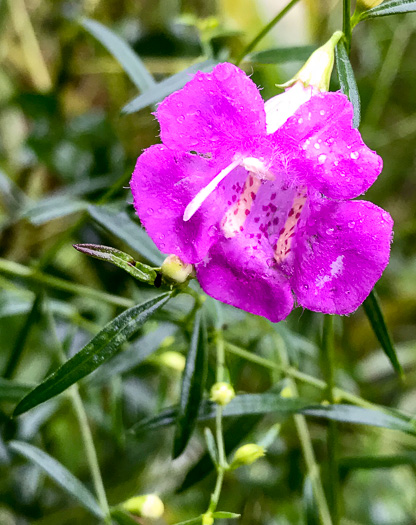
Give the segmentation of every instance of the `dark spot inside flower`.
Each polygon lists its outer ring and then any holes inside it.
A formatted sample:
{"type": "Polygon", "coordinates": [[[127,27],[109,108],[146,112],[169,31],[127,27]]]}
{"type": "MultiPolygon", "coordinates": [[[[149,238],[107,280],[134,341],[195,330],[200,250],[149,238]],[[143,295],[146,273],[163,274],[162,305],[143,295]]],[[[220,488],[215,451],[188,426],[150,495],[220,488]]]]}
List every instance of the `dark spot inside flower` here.
{"type": "Polygon", "coordinates": [[[245,211],[245,215],[248,216],[250,212],[247,208],[245,211]]]}

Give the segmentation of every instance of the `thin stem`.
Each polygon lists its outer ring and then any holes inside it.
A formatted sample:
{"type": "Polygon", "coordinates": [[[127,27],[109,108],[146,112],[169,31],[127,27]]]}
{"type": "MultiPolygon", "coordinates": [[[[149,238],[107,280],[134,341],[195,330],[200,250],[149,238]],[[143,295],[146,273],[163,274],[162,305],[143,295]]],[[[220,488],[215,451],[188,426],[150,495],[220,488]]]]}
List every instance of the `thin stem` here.
{"type": "Polygon", "coordinates": [[[236,60],[235,64],[239,65],[246,55],[252,51],[256,46],[264,37],[290,10],[299,0],[291,0],[287,6],[281,11],[267,24],[243,50],[236,60]]]}
{"type": "MultiPolygon", "coordinates": [[[[278,364],[270,360],[256,355],[226,341],[225,346],[226,351],[252,362],[269,369],[277,370],[292,378],[315,387],[321,390],[327,390],[327,383],[324,381],[299,371],[291,366],[286,367],[278,364]]],[[[337,401],[343,400],[362,407],[372,409],[378,409],[377,406],[358,396],[337,387],[333,389],[333,391],[337,401]]]]}
{"type": "MultiPolygon", "coordinates": [[[[79,425],[87,461],[89,467],[95,490],[100,505],[105,516],[104,521],[109,525],[112,523],[110,515],[110,511],[101,474],[97,455],[94,444],[91,430],[89,424],[88,419],[79,391],[78,384],[73,384],[68,391],[70,400],[77,418],[79,425]]],[[[57,334],[55,321],[48,305],[47,312],[48,323],[52,335],[55,341],[59,358],[63,364],[66,358],[61,342],[57,334]]]]}
{"type": "MultiPolygon", "coordinates": [[[[309,477],[311,481],[320,519],[322,525],[333,525],[325,495],[321,479],[319,466],[316,461],[311,438],[305,416],[298,414],[294,416],[294,420],[302,450],[309,477]]],[[[284,368],[288,369],[290,364],[285,344],[279,336],[277,339],[277,345],[279,352],[281,361],[284,368]]],[[[289,385],[295,397],[298,397],[298,392],[296,384],[293,379],[289,379],[289,385]]]]}
{"type": "MultiPolygon", "coordinates": [[[[338,525],[340,520],[339,497],[339,483],[338,456],[338,433],[336,421],[328,421],[327,443],[328,463],[329,478],[328,483],[328,498],[334,525],[338,525]]],[[[324,370],[326,377],[327,385],[326,389],[328,400],[333,405],[335,401],[334,390],[335,383],[334,348],[333,316],[325,314],[323,324],[322,350],[323,358],[324,370]]]]}
{"type": "Polygon", "coordinates": [[[15,262],[4,259],[0,259],[0,271],[19,277],[30,279],[55,289],[66,291],[74,294],[83,296],[108,303],[116,306],[127,307],[131,307],[135,304],[132,300],[121,297],[96,290],[92,288],[74,283],[55,277],[47,275],[41,272],[15,262]]]}
{"type": "Polygon", "coordinates": [[[343,30],[345,37],[347,50],[348,54],[350,52],[351,44],[351,0],[343,0],[343,30]]]}

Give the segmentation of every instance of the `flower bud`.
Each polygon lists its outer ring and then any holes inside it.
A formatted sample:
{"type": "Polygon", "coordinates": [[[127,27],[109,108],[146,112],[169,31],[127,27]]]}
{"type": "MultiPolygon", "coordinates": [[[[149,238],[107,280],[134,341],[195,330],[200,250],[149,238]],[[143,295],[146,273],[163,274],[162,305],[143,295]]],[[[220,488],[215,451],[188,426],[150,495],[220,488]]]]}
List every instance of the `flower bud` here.
{"type": "Polygon", "coordinates": [[[315,50],[297,74],[290,80],[284,84],[280,85],[280,87],[288,87],[294,85],[297,81],[301,81],[305,87],[311,86],[319,91],[328,91],[329,87],[330,79],[334,63],[334,53],[335,47],[340,39],[344,34],[340,31],[336,31],[326,44],[315,50]]]}
{"type": "Polygon", "coordinates": [[[211,512],[208,512],[202,515],[202,525],[211,525],[214,523],[214,519],[211,512]]]}
{"type": "Polygon", "coordinates": [[[377,6],[382,3],[383,0],[357,0],[356,7],[357,11],[365,11],[377,6]]]}
{"type": "Polygon", "coordinates": [[[184,369],[186,360],[184,356],[178,352],[174,351],[166,351],[158,356],[159,363],[170,368],[179,372],[182,372],[184,369]]]}
{"type": "Polygon", "coordinates": [[[222,406],[228,405],[235,396],[235,392],[233,388],[229,383],[223,382],[218,382],[213,385],[210,392],[210,400],[222,406]]]}
{"type": "Polygon", "coordinates": [[[150,495],[145,495],[133,497],[126,501],[122,504],[122,508],[131,513],[145,518],[154,519],[158,519],[163,515],[164,511],[164,505],[161,499],[155,494],[148,494],[150,495]]]}
{"type": "Polygon", "coordinates": [[[265,450],[262,446],[255,444],[246,444],[241,447],[235,452],[233,460],[230,466],[231,469],[235,469],[241,466],[245,465],[249,465],[255,462],[256,460],[265,455],[265,450]]]}
{"type": "Polygon", "coordinates": [[[184,263],[180,258],[175,255],[169,255],[164,261],[161,268],[161,272],[164,278],[170,281],[180,284],[184,283],[189,278],[193,276],[194,269],[193,265],[184,263]]]}
{"type": "Polygon", "coordinates": [[[280,396],[284,398],[292,398],[294,397],[294,393],[291,387],[289,386],[285,386],[280,392],[280,396]]]}

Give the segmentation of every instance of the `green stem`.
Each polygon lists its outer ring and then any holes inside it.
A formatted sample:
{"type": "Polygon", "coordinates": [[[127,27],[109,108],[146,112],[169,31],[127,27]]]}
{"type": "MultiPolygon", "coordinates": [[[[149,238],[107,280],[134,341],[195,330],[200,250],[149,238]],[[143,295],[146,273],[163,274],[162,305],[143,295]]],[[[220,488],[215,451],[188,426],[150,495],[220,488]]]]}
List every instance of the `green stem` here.
{"type": "MultiPolygon", "coordinates": [[[[101,474],[98,460],[88,419],[79,391],[78,385],[74,384],[68,391],[70,400],[79,424],[87,462],[89,467],[95,490],[100,506],[105,516],[104,521],[109,525],[112,523],[110,515],[110,511],[101,474]]],[[[47,312],[48,322],[50,330],[55,342],[59,358],[63,364],[66,359],[60,340],[57,334],[55,322],[49,306],[47,312]]]]}
{"type": "Polygon", "coordinates": [[[4,259],[0,259],[0,271],[19,277],[29,279],[43,284],[52,288],[91,298],[100,301],[106,302],[115,306],[126,307],[131,307],[135,304],[132,300],[121,297],[96,290],[92,288],[67,281],[63,279],[47,275],[41,272],[15,262],[4,259]]]}
{"type": "Polygon", "coordinates": [[[343,30],[345,37],[347,50],[348,54],[350,52],[351,44],[351,0],[343,0],[343,30]]]}
{"type": "Polygon", "coordinates": [[[256,46],[264,37],[290,10],[299,0],[291,0],[287,6],[281,11],[267,24],[243,50],[236,60],[235,64],[238,66],[247,54],[251,52],[256,46]]]}
{"type": "MultiPolygon", "coordinates": [[[[294,420],[308,473],[311,482],[320,519],[322,525],[333,525],[321,479],[319,466],[316,461],[311,438],[305,416],[298,414],[294,416],[294,420]]],[[[277,344],[283,368],[287,370],[290,366],[289,360],[285,344],[282,339],[278,336],[277,344]]],[[[289,386],[292,391],[294,397],[298,397],[298,390],[295,381],[289,378],[289,386]]]]}
{"type": "MultiPolygon", "coordinates": [[[[327,442],[328,464],[329,477],[328,482],[328,499],[334,525],[338,525],[340,520],[339,497],[340,492],[339,488],[338,453],[338,431],[336,421],[329,421],[328,426],[327,442]]],[[[326,391],[328,400],[331,404],[335,404],[335,397],[334,393],[335,381],[334,350],[333,316],[325,314],[323,324],[322,350],[323,358],[324,370],[326,377],[327,387],[326,391]]]]}
{"type": "MultiPolygon", "coordinates": [[[[304,373],[290,366],[286,367],[278,364],[270,360],[256,355],[233,344],[226,342],[225,347],[226,351],[259,365],[269,369],[273,369],[279,371],[292,378],[315,387],[321,390],[326,390],[328,387],[326,382],[304,373]]],[[[337,401],[346,401],[361,407],[377,410],[377,406],[358,396],[337,387],[333,389],[333,391],[337,401]]]]}

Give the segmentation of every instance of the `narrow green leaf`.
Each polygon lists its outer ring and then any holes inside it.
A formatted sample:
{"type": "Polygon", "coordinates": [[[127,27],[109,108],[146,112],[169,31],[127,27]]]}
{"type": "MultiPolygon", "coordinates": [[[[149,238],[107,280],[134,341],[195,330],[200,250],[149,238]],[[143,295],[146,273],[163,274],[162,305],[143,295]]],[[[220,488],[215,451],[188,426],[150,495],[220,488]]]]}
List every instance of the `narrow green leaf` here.
{"type": "Polygon", "coordinates": [[[107,262],[109,262],[122,269],[138,280],[149,284],[153,284],[157,276],[157,272],[149,266],[134,260],[132,256],[115,248],[101,245],[89,244],[77,244],[72,246],[80,252],[97,259],[107,262]]]}
{"type": "Polygon", "coordinates": [[[337,71],[342,93],[346,95],[352,104],[354,109],[353,124],[355,128],[359,127],[361,115],[361,108],[359,92],[352,67],[349,58],[344,41],[341,39],[338,43],[335,49],[336,63],[337,71]]]}
{"type": "Polygon", "coordinates": [[[152,76],[147,69],[142,61],[126,42],[112,31],[100,23],[91,19],[85,18],[80,22],[83,27],[101,43],[116,59],[133,82],[141,91],[145,91],[149,89],[153,89],[156,83],[152,76]]]}
{"type": "Polygon", "coordinates": [[[218,466],[219,464],[219,459],[218,452],[215,440],[211,430],[207,427],[205,427],[204,430],[204,435],[207,446],[207,449],[210,456],[214,465],[218,466]]]}
{"type": "Polygon", "coordinates": [[[39,467],[70,495],[77,499],[84,508],[89,510],[95,516],[102,519],[104,515],[95,498],[85,486],[70,472],[56,460],[38,448],[25,442],[17,441],[12,441],[8,443],[10,449],[26,458],[39,467]]]}
{"type": "Polygon", "coordinates": [[[405,13],[412,12],[416,11],[416,0],[389,0],[369,10],[365,11],[360,14],[360,20],[369,19],[384,16],[405,13]]]}
{"type": "Polygon", "coordinates": [[[306,408],[302,410],[303,414],[310,416],[343,422],[371,426],[386,428],[396,430],[415,435],[416,433],[416,428],[411,419],[397,412],[390,412],[374,410],[350,405],[334,404],[334,405],[306,408]]]}
{"type": "Polygon", "coordinates": [[[276,64],[297,61],[303,62],[307,60],[312,53],[316,50],[316,46],[293,46],[295,47],[278,48],[274,48],[252,53],[244,59],[253,63],[266,64],[276,64]]]}
{"type": "Polygon", "coordinates": [[[318,509],[316,503],[311,480],[309,476],[306,476],[304,483],[303,489],[303,493],[302,502],[303,503],[306,525],[320,525],[321,522],[318,509]]]}
{"type": "Polygon", "coordinates": [[[38,293],[35,297],[28,315],[18,333],[18,335],[12,349],[3,374],[4,378],[11,378],[19,364],[20,359],[25,347],[27,339],[34,324],[38,321],[41,316],[41,312],[43,297],[43,293],[38,293]]]}
{"type": "Polygon", "coordinates": [[[34,385],[31,385],[4,378],[0,378],[0,401],[5,401],[16,402],[20,400],[25,395],[32,390],[34,385]]]}
{"type": "Polygon", "coordinates": [[[164,293],[141,304],[133,307],[125,311],[106,325],[87,345],[21,400],[14,412],[14,416],[19,415],[66,390],[67,388],[92,372],[116,353],[120,346],[136,333],[147,320],[152,315],[168,301],[171,295],[170,293],[164,293]]]}
{"type": "Polygon", "coordinates": [[[148,106],[162,101],[167,96],[183,87],[192,77],[197,71],[207,72],[211,71],[218,62],[210,59],[200,63],[194,64],[182,71],[167,78],[159,83],[151,89],[136,97],[123,107],[122,113],[129,114],[136,112],[148,106]]]}
{"type": "Polygon", "coordinates": [[[404,465],[416,465],[416,452],[410,451],[395,455],[369,456],[352,456],[340,458],[339,463],[340,469],[346,471],[352,469],[379,469],[392,468],[404,465]]]}
{"type": "Polygon", "coordinates": [[[141,255],[155,265],[160,266],[165,258],[165,257],[158,249],[144,230],[128,216],[126,212],[117,210],[108,206],[91,206],[88,207],[88,211],[91,217],[104,228],[131,247],[134,251],[141,255]]]}
{"type": "Polygon", "coordinates": [[[378,297],[374,289],[363,303],[364,310],[374,332],[383,350],[387,356],[396,372],[401,376],[403,376],[403,370],[400,363],[386,324],[378,297]]]}
{"type": "Polygon", "coordinates": [[[64,217],[86,209],[88,205],[88,202],[66,195],[58,195],[54,196],[49,196],[27,206],[22,210],[21,215],[22,218],[26,218],[33,225],[38,226],[46,223],[54,219],[64,217]]]}
{"type": "Polygon", "coordinates": [[[233,519],[238,518],[242,515],[234,513],[225,511],[218,511],[213,513],[213,517],[216,519],[233,519]]]}
{"type": "Polygon", "coordinates": [[[205,326],[201,311],[198,311],[195,317],[192,336],[182,380],[180,402],[177,416],[173,450],[173,458],[177,458],[184,451],[194,429],[198,416],[199,408],[202,401],[206,378],[207,366],[207,339],[205,326]]]}

